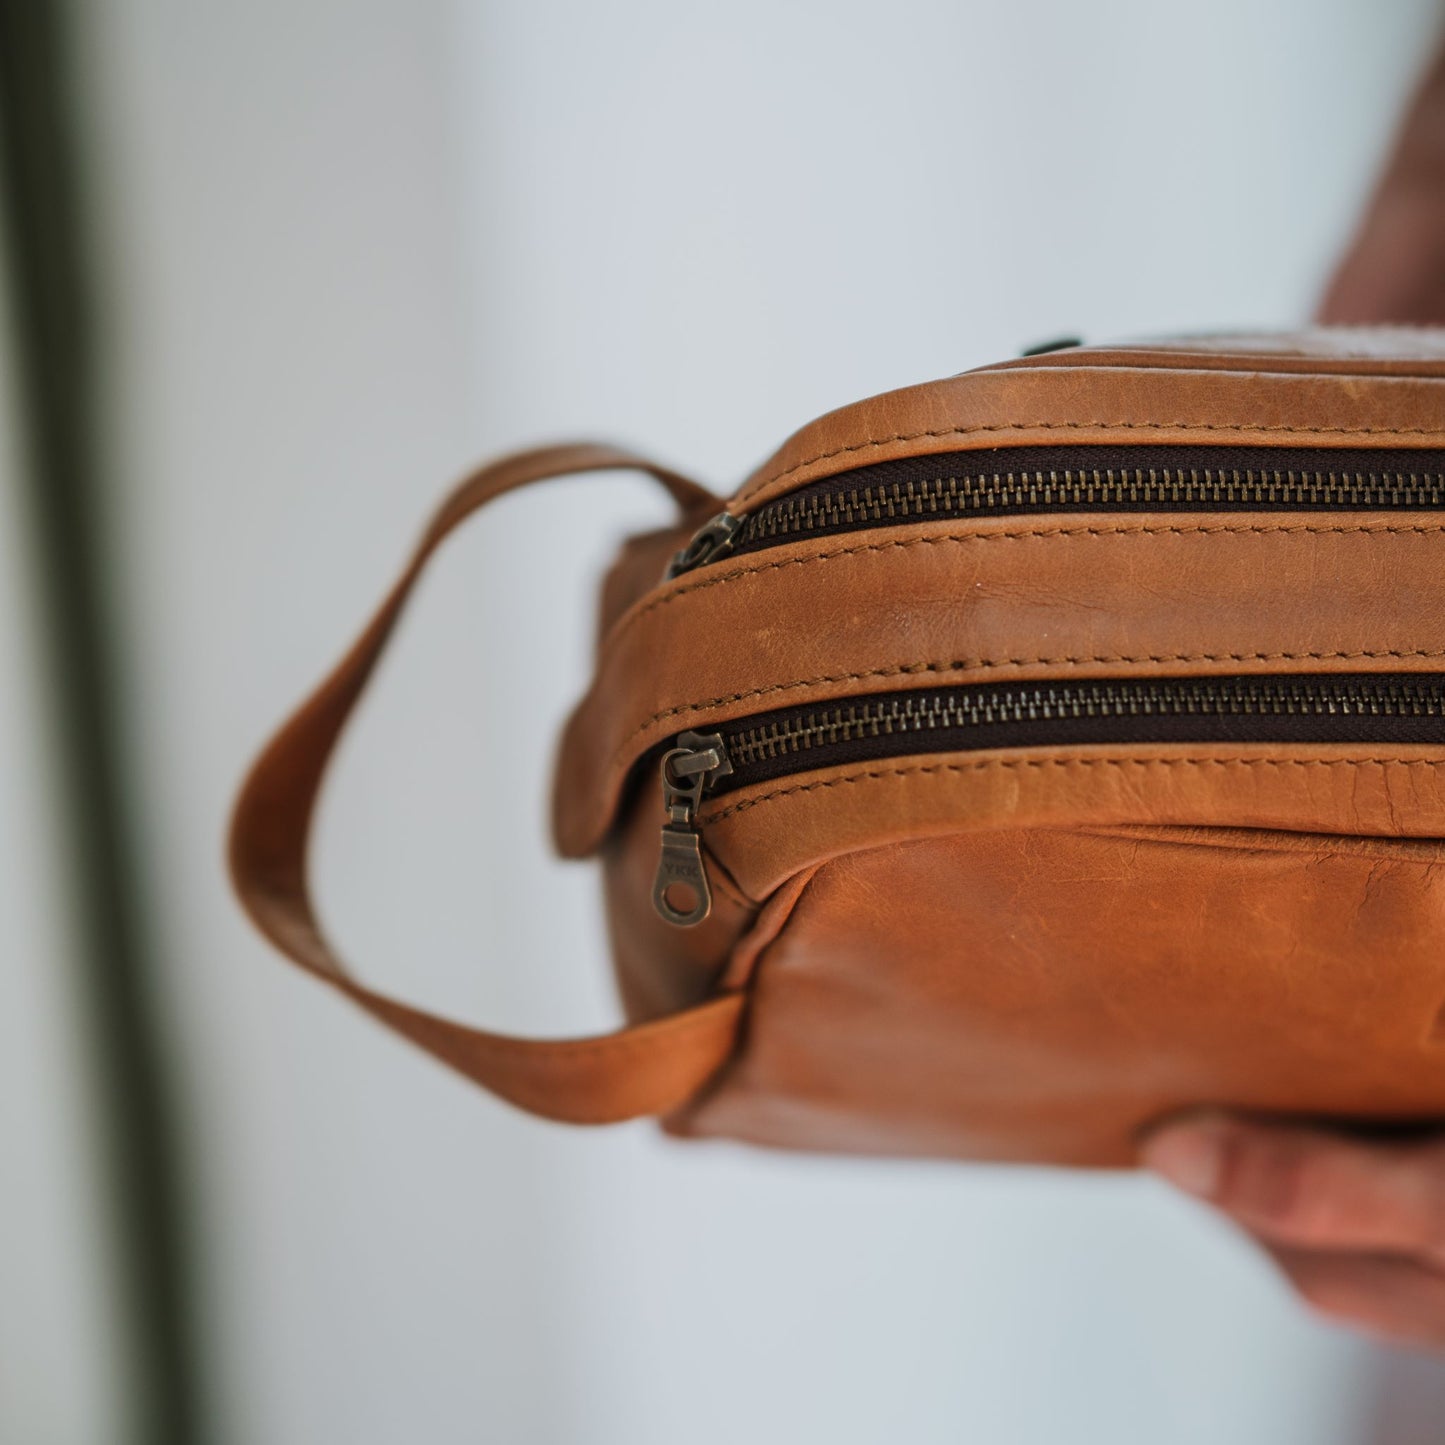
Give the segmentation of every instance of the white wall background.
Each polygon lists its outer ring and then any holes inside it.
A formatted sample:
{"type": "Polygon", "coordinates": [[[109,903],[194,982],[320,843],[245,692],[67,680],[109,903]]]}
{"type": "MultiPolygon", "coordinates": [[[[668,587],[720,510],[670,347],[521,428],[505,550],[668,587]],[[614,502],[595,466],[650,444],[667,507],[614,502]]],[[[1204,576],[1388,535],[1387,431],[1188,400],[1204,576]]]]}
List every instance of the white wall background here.
{"type": "MultiPolygon", "coordinates": [[[[1146,1180],[801,1160],[666,1144],[645,1126],[582,1134],[528,1121],[479,1096],[284,968],[242,926],[221,880],[221,821],[245,757],[349,639],[444,483],[474,455],[557,434],[598,431],[645,444],[725,486],[815,412],[871,392],[995,359],[1041,337],[1294,320],[1308,309],[1438,18],[1430,0],[1274,0],[736,5],[308,2],[195,7],[172,0],[92,0],[84,33],[110,283],[114,555],[129,640],[129,721],[160,937],[157,993],[184,1078],[188,1147],[199,1199],[211,1390],[228,1442],[463,1442],[945,1441],[1309,1445],[1410,1439],[1409,1406],[1440,1388],[1433,1370],[1388,1373],[1366,1347],[1307,1321],[1251,1251],[1146,1180]],[[1395,1382],[1396,1418],[1377,1408],[1381,1379],[1395,1382]]],[[[583,677],[593,573],[622,529],[659,511],[621,483],[518,498],[448,549],[343,756],[328,803],[318,880],[337,931],[364,972],[426,1001],[518,1029],[587,1029],[613,1017],[591,875],[549,861],[541,821],[552,734],[583,677]]],[[[0,1388],[0,1439],[92,1439],[80,1424],[32,1434],[0,1388]]]]}

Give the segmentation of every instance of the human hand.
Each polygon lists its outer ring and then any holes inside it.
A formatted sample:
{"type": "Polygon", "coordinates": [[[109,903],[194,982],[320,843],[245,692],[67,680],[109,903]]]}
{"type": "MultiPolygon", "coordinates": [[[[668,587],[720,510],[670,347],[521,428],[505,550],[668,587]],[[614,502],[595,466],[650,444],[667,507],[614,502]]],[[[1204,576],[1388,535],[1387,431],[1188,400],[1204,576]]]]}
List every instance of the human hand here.
{"type": "Polygon", "coordinates": [[[1445,54],[1444,50],[1425,75],[1403,119],[1396,144],[1350,246],[1327,287],[1317,317],[1328,323],[1445,323],[1445,54]]]}
{"type": "Polygon", "coordinates": [[[1323,1129],[1274,1125],[1221,1114],[1193,1116],[1161,1127],[1144,1141],[1143,1163],[1173,1184],[1228,1215],[1268,1251],[1302,1297],[1320,1313],[1391,1340],[1445,1349],[1445,1135],[1405,1142],[1366,1141],[1323,1129]]]}

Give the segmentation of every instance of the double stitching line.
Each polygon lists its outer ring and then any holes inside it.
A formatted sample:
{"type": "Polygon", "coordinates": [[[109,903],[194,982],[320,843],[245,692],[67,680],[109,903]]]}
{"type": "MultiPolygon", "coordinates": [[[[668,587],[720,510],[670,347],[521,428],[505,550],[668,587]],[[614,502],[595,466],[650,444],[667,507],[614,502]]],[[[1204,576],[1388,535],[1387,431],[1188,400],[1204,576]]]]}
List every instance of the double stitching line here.
{"type": "MultiPolygon", "coordinates": [[[[1439,535],[1445,532],[1445,522],[1425,523],[1312,524],[1314,523],[1118,524],[1109,526],[1043,527],[1036,525],[989,533],[950,533],[939,536],[851,545],[808,556],[754,564],[720,576],[698,579],[657,597],[628,618],[623,626],[631,630],[647,615],[689,593],[727,584],[752,576],[849,557],[926,546],[957,546],[1054,538],[1138,536],[1352,535],[1439,535]]],[[[634,728],[616,749],[610,767],[622,762],[635,740],[659,721],[699,708],[729,704],[800,687],[931,672],[940,673],[979,669],[1012,669],[1033,665],[1076,667],[1116,663],[1216,661],[1341,660],[1364,658],[1421,659],[1445,656],[1445,651],[1379,651],[1345,652],[1194,653],[959,660],[946,663],[921,662],[792,681],[681,704],[658,711],[634,728]]],[[[621,633],[610,639],[607,650],[611,654],[621,643],[621,633]]]]}
{"type": "Polygon", "coordinates": [[[763,490],[784,481],[818,462],[881,448],[901,442],[1016,431],[1069,431],[1098,429],[1222,433],[1288,433],[1302,435],[1386,435],[1394,437],[1435,437],[1441,434],[1438,428],[1355,427],[1301,426],[1273,424],[1099,421],[993,423],[899,433],[818,453],[774,475],[760,479],[742,490],[737,499],[746,500],[763,490]]]}
{"type": "Polygon", "coordinates": [[[807,556],[764,562],[680,585],[653,599],[628,618],[625,625],[630,628],[652,612],[694,592],[737,582],[744,578],[795,567],[810,566],[842,558],[919,547],[982,544],[1052,538],[1123,536],[1266,535],[1437,534],[1445,530],[1445,522],[1422,524],[1381,523],[1353,524],[1138,524],[1096,525],[1052,528],[1038,525],[988,533],[957,533],[848,546],[807,556]]]}
{"type": "Polygon", "coordinates": [[[1102,758],[989,760],[966,764],[926,764],[888,769],[863,769],[828,780],[789,785],[705,814],[700,820],[705,826],[787,796],[872,781],[900,779],[915,775],[975,773],[988,770],[1063,769],[1107,767],[1116,769],[1166,767],[1201,768],[1213,767],[1316,768],[1353,768],[1371,767],[1439,770],[1444,764],[1432,761],[1389,758],[1333,759],[1271,759],[1187,757],[1183,758],[1102,758]]]}

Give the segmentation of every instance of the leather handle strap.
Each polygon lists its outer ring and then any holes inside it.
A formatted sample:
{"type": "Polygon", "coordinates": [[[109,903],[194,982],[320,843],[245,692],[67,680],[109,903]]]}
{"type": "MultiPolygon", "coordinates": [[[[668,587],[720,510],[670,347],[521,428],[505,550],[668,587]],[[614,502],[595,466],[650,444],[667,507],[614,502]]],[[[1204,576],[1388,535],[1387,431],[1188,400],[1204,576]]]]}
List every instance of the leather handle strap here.
{"type": "Polygon", "coordinates": [[[349,975],[320,928],[308,886],[306,864],[309,836],[323,775],[343,727],[362,692],[423,567],[444,537],[468,515],[503,493],[551,477],[619,469],[642,470],[666,487],[684,510],[720,502],[694,482],[638,456],[604,445],[580,444],[522,452],[482,468],[464,480],[439,508],[397,583],[341,663],[287,721],[257,760],[242,787],[232,819],[229,854],[233,882],[243,905],[260,930],[291,960],[345,994],[369,1013],[496,1095],[536,1114],[576,1123],[602,1123],[670,1111],[694,1095],[731,1054],[744,1007],[741,995],[726,995],[679,1013],[601,1037],[552,1041],[515,1038],[484,1031],[425,1012],[370,989],[349,975]]]}

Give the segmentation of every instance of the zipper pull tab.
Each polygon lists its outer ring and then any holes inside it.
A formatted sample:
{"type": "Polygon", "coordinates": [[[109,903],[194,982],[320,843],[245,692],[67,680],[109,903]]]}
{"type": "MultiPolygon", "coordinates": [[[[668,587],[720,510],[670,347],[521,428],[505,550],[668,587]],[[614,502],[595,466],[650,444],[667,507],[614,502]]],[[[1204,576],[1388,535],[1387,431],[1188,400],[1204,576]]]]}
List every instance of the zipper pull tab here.
{"type": "Polygon", "coordinates": [[[730,552],[742,524],[741,519],[724,511],[712,518],[699,529],[684,548],[675,554],[665,573],[664,580],[670,580],[688,571],[716,560],[730,552]]]}
{"type": "Polygon", "coordinates": [[[655,909],[664,920],[682,928],[702,923],[711,911],[712,899],[702,855],[695,813],[710,780],[733,771],[720,735],[690,732],[682,734],[662,759],[661,772],[667,821],[661,829],[661,855],[651,894],[655,909]]]}

